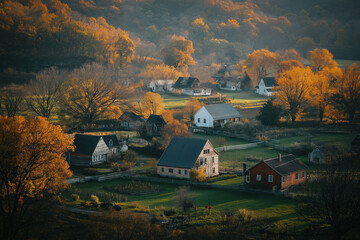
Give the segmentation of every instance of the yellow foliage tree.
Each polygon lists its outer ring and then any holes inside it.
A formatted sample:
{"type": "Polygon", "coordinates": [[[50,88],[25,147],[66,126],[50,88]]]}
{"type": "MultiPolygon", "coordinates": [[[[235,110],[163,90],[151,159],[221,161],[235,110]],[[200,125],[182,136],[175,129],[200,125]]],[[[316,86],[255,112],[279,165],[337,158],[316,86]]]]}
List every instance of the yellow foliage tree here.
{"type": "Polygon", "coordinates": [[[173,120],[175,121],[169,122],[163,127],[163,128],[161,132],[162,133],[163,141],[163,147],[166,148],[166,147],[169,143],[172,137],[176,136],[181,137],[188,137],[190,136],[187,125],[177,120],[173,120]]]}
{"type": "Polygon", "coordinates": [[[147,92],[144,97],[143,99],[142,106],[143,112],[142,112],[144,117],[147,118],[152,114],[160,114],[162,113],[164,109],[164,105],[162,97],[161,98],[160,94],[151,92],[147,92]]]}
{"type": "Polygon", "coordinates": [[[281,105],[288,109],[292,122],[295,122],[297,115],[301,112],[303,105],[308,99],[311,89],[311,85],[314,80],[314,75],[309,67],[306,68],[296,67],[292,69],[284,72],[283,72],[281,76],[277,81],[278,85],[277,89],[277,93],[275,95],[280,105],[281,105]]]}
{"type": "Polygon", "coordinates": [[[190,174],[190,176],[191,180],[200,182],[204,182],[207,181],[207,175],[204,173],[205,167],[201,167],[199,170],[195,169],[191,169],[190,174]]]}
{"type": "Polygon", "coordinates": [[[176,67],[166,65],[162,63],[163,64],[157,65],[147,65],[144,71],[143,71],[137,76],[140,78],[146,80],[152,80],[165,79],[163,80],[172,79],[179,79],[177,78],[183,75],[183,73],[179,71],[174,68],[176,67]]]}
{"type": "Polygon", "coordinates": [[[256,50],[252,53],[248,55],[244,63],[244,64],[248,70],[256,75],[259,81],[263,77],[264,77],[268,76],[270,72],[276,72],[278,67],[279,58],[279,54],[272,52],[269,51],[265,49],[259,49],[261,50],[256,50]]]}
{"type": "Polygon", "coordinates": [[[308,57],[310,61],[310,66],[312,70],[316,73],[323,70],[326,67],[330,69],[334,68],[338,68],[338,66],[337,62],[333,60],[333,55],[326,49],[319,49],[317,48],[312,51],[309,51],[308,57]]]}
{"type": "Polygon", "coordinates": [[[190,124],[193,124],[194,120],[194,116],[195,114],[204,104],[200,102],[195,98],[191,97],[193,98],[190,98],[186,105],[184,109],[186,119],[189,120],[190,124]]]}
{"type": "Polygon", "coordinates": [[[73,139],[64,134],[61,127],[50,124],[46,118],[40,117],[30,120],[26,120],[22,117],[0,117],[0,205],[0,213],[3,230],[2,231],[3,239],[14,239],[19,230],[19,228],[29,205],[37,200],[57,196],[58,192],[68,186],[66,179],[72,175],[69,166],[64,157],[66,152],[73,150],[73,139]]]}
{"type": "Polygon", "coordinates": [[[196,63],[194,59],[190,55],[194,53],[194,49],[193,44],[191,40],[188,40],[181,36],[178,36],[174,35],[170,41],[169,45],[161,51],[163,56],[164,62],[165,64],[176,67],[177,68],[187,68],[189,64],[190,65],[195,65],[196,63]]]}

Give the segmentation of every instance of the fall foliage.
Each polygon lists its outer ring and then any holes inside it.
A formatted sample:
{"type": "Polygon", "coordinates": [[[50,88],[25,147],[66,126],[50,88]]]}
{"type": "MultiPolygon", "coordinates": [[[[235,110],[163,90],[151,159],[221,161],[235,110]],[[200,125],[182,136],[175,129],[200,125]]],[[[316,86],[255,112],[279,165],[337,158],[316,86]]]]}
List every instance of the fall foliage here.
{"type": "Polygon", "coordinates": [[[190,135],[189,131],[188,133],[188,128],[186,124],[181,122],[177,120],[173,120],[172,122],[167,122],[167,123],[163,128],[161,132],[163,139],[163,147],[166,148],[166,147],[169,143],[172,137],[176,137],[174,136],[181,137],[189,137],[190,135]]]}
{"type": "Polygon", "coordinates": [[[30,120],[26,120],[22,117],[0,117],[0,199],[0,213],[2,224],[2,232],[4,239],[14,239],[20,227],[27,208],[34,200],[50,198],[57,195],[59,191],[67,187],[66,179],[72,175],[64,156],[67,151],[73,150],[72,143],[73,139],[68,137],[59,126],[55,126],[51,124],[44,118],[40,117],[30,120]]]}
{"type": "Polygon", "coordinates": [[[207,180],[207,175],[204,173],[205,167],[201,167],[199,170],[193,169],[191,169],[190,174],[191,179],[194,181],[202,182],[206,182],[207,180]]]}
{"type": "Polygon", "coordinates": [[[189,64],[190,65],[195,65],[196,63],[190,54],[194,54],[194,50],[192,41],[188,40],[181,36],[178,36],[174,35],[170,41],[169,45],[167,47],[162,50],[163,59],[165,64],[176,67],[177,68],[187,68],[189,64]]]}

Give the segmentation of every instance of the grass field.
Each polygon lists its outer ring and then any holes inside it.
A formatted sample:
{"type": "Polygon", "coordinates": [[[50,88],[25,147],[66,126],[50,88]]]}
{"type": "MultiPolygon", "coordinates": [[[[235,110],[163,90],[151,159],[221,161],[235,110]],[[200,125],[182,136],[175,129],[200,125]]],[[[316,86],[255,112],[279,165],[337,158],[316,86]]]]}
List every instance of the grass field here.
{"type": "MultiPolygon", "coordinates": [[[[207,139],[212,143],[215,148],[218,147],[220,147],[216,144],[215,143],[215,139],[221,137],[221,136],[212,135],[208,135],[204,134],[195,133],[191,136],[194,138],[198,138],[207,139]]],[[[226,144],[224,145],[232,145],[245,144],[250,143],[241,139],[228,137],[224,137],[226,140],[226,144]]]]}

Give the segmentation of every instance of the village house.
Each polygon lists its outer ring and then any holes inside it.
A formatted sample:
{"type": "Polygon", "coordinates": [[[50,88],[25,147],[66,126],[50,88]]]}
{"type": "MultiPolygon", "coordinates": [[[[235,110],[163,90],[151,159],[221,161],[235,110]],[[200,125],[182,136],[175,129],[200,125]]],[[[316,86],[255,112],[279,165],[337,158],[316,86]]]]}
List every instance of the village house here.
{"type": "Polygon", "coordinates": [[[326,163],[326,159],[324,154],[320,149],[316,148],[308,154],[308,158],[310,163],[315,164],[322,164],[326,163]]]}
{"type": "Polygon", "coordinates": [[[159,115],[151,114],[147,120],[146,121],[146,131],[148,136],[159,136],[162,129],[166,124],[165,120],[163,119],[162,115],[159,115]]]}
{"type": "Polygon", "coordinates": [[[219,88],[222,90],[227,91],[241,91],[241,77],[239,76],[235,78],[230,76],[229,77],[221,78],[217,80],[219,88]]]}
{"type": "Polygon", "coordinates": [[[256,88],[256,93],[260,94],[261,95],[268,96],[272,96],[274,91],[274,87],[278,86],[278,85],[274,77],[265,77],[261,79],[258,86],[254,87],[256,88]]]}
{"type": "Polygon", "coordinates": [[[166,80],[152,80],[149,85],[150,90],[153,92],[161,93],[162,92],[168,92],[172,91],[172,88],[174,84],[174,80],[170,79],[166,80]]]}
{"type": "Polygon", "coordinates": [[[179,77],[178,79],[173,86],[173,90],[174,89],[180,90],[182,94],[188,95],[191,96],[207,96],[211,95],[213,89],[202,86],[201,86],[200,82],[198,78],[190,77],[179,77]]]}
{"type": "Polygon", "coordinates": [[[74,152],[68,152],[68,161],[70,165],[81,166],[92,166],[104,163],[108,161],[110,156],[111,152],[109,148],[104,140],[103,136],[90,135],[82,134],[76,134],[74,138],[74,144],[75,148],[74,152]]]}
{"type": "Polygon", "coordinates": [[[304,182],[307,178],[307,167],[299,160],[295,156],[291,154],[282,157],[280,153],[277,158],[267,159],[269,160],[264,160],[249,169],[245,173],[245,183],[255,187],[270,189],[275,190],[282,190],[294,185],[304,182]]]}
{"type": "Polygon", "coordinates": [[[145,119],[140,115],[136,115],[135,113],[131,112],[124,112],[120,118],[119,119],[120,125],[120,129],[127,130],[135,130],[141,127],[141,126],[145,124],[145,119]]]}
{"type": "Polygon", "coordinates": [[[110,155],[113,156],[117,156],[121,154],[121,147],[120,143],[117,138],[115,134],[111,134],[109,135],[105,135],[101,136],[105,142],[110,151],[110,155]]]}
{"type": "Polygon", "coordinates": [[[215,150],[209,140],[205,139],[189,138],[177,137],[173,137],[165,150],[162,155],[157,165],[157,173],[161,176],[168,177],[190,179],[190,171],[193,169],[199,170],[204,167],[204,173],[208,176],[206,177],[211,177],[219,175],[219,154],[215,150]]]}
{"type": "Polygon", "coordinates": [[[200,108],[198,112],[195,113],[194,118],[194,124],[198,127],[206,127],[210,128],[219,127],[225,127],[223,126],[227,123],[234,122],[239,122],[241,117],[241,114],[229,103],[225,103],[223,104],[213,104],[205,105],[200,108]]]}

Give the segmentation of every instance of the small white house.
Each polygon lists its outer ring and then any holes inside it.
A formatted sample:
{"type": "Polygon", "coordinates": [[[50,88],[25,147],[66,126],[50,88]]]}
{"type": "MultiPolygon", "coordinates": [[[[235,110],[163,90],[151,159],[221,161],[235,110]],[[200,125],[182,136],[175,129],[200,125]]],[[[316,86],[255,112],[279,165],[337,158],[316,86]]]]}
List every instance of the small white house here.
{"type": "Polygon", "coordinates": [[[326,161],[325,156],[323,152],[317,148],[316,147],[313,151],[308,154],[309,162],[313,164],[324,164],[326,161]]]}
{"type": "Polygon", "coordinates": [[[161,92],[172,91],[172,87],[174,84],[174,80],[170,79],[166,80],[152,80],[149,85],[149,87],[152,92],[161,92]]]}
{"type": "Polygon", "coordinates": [[[198,127],[206,127],[210,128],[217,127],[224,127],[225,124],[231,122],[236,122],[240,121],[241,115],[230,103],[226,103],[224,104],[211,104],[203,106],[201,108],[196,114],[195,112],[194,120],[194,124],[198,127]]]}
{"type": "Polygon", "coordinates": [[[272,96],[274,91],[274,87],[278,86],[278,85],[274,77],[265,77],[261,79],[258,86],[256,86],[256,93],[267,96],[272,96]]]}

